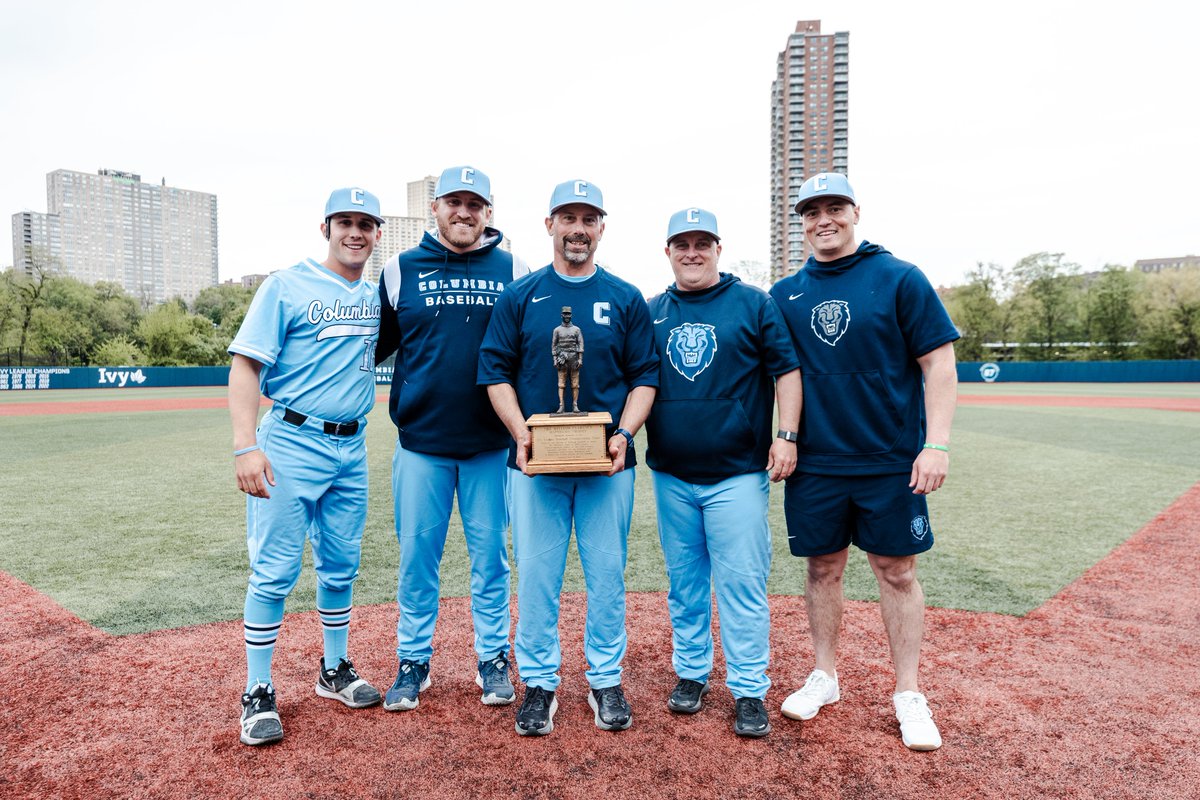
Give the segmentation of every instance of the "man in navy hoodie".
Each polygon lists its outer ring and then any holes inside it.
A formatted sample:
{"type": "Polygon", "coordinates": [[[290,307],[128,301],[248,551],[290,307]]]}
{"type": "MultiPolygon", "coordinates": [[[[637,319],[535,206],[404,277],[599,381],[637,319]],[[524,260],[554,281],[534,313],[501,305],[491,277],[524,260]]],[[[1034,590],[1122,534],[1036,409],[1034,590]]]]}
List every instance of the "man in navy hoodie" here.
{"type": "Polygon", "coordinates": [[[677,281],[650,303],[656,348],[660,357],[659,390],[647,424],[647,461],[654,479],[659,533],[670,584],[668,603],[673,633],[673,665],[679,681],[666,702],[672,712],[691,714],[700,710],[713,664],[711,594],[715,588],[726,667],[726,683],[735,700],[734,732],[745,737],[765,737],[771,729],[763,700],[771,683],[767,675],[770,618],[766,592],[772,552],[768,518],[768,482],[790,477],[796,462],[796,438],[801,409],[801,379],[790,335],[775,303],[766,293],[717,270],[721,250],[716,217],[706,210],[688,207],[669,218],[666,253],[677,281]],[[772,402],[777,399],[780,429],[772,433],[772,402]]]}
{"type": "Polygon", "coordinates": [[[389,712],[416,709],[420,693],[431,685],[429,664],[439,601],[439,569],[456,492],[471,566],[471,604],[478,662],[476,678],[484,705],[511,704],[515,695],[509,674],[510,574],[506,545],[508,521],[505,495],[508,434],[490,405],[486,390],[475,383],[478,350],[495,304],[505,286],[528,271],[524,264],[499,248],[502,232],[488,226],[492,214],[489,177],[471,166],[455,166],[441,173],[432,205],[438,230],[426,232],[419,246],[389,259],[380,276],[381,326],[376,352],[377,362],[397,353],[388,408],[400,434],[394,451],[392,475],[396,532],[400,547],[397,638],[398,674],[383,702],[389,712]]]}
{"type": "Polygon", "coordinates": [[[791,331],[803,372],[804,401],[796,472],[785,487],[785,509],[791,553],[808,558],[805,600],[815,649],[815,667],[802,688],[786,698],[781,710],[785,717],[807,720],[841,697],[835,658],[843,608],[842,577],[851,543],[865,551],[879,585],[881,610],[897,677],[893,702],[905,746],[915,750],[934,750],[942,740],[918,681],[919,650],[923,633],[924,595],[916,574],[917,556],[934,544],[925,497],[942,486],[948,470],[951,426],[956,404],[956,371],[953,343],[959,336],[935,291],[920,270],[877,245],[855,239],[860,211],[845,175],[821,172],[803,183],[795,206],[813,253],[802,268],[770,289],[791,331]]]}
{"type": "Polygon", "coordinates": [[[518,562],[518,618],[514,650],[526,691],[515,721],[520,735],[544,735],[552,731],[561,660],[558,620],[564,569],[573,526],[587,590],[585,642],[589,702],[597,728],[618,732],[632,725],[632,712],[621,688],[623,658],[626,650],[624,574],[633,501],[635,453],[632,443],[653,402],[659,375],[647,305],[638,289],[595,263],[594,257],[605,228],[603,199],[599,188],[581,179],[560,184],[553,192],[546,227],[555,247],[552,263],[515,283],[499,299],[480,353],[478,376],[514,441],[509,457],[514,549],[518,562]],[[550,412],[559,406],[558,372],[550,352],[551,338],[565,306],[569,306],[588,350],[577,403],[586,412],[608,412],[614,422],[605,433],[612,467],[608,474],[526,474],[532,436],[524,421],[533,413],[550,412]]]}

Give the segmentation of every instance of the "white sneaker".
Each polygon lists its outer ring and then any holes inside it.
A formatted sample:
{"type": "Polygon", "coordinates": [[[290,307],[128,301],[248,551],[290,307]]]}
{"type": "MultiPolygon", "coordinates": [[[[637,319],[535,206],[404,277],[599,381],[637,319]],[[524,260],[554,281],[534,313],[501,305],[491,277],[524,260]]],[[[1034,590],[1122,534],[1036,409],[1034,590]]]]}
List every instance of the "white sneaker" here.
{"type": "Polygon", "coordinates": [[[799,720],[809,720],[816,716],[821,707],[836,702],[841,698],[836,673],[832,676],[818,669],[810,673],[803,687],[789,696],[781,705],[781,713],[786,717],[799,720]]]}
{"type": "Polygon", "coordinates": [[[924,695],[913,691],[906,691],[894,695],[893,700],[902,735],[903,744],[910,749],[918,751],[931,751],[941,747],[942,740],[924,695]]]}

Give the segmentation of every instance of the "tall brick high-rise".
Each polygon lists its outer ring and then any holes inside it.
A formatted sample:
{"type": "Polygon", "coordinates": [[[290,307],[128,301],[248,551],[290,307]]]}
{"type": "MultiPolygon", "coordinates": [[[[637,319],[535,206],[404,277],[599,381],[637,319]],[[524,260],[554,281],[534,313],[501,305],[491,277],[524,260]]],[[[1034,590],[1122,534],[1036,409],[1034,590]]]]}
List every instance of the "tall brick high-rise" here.
{"type": "Polygon", "coordinates": [[[822,34],[820,20],[799,21],[777,60],[777,74],[772,86],[771,109],[771,281],[792,273],[803,264],[808,254],[800,219],[792,210],[793,199],[806,178],[814,174],[830,171],[848,174],[848,90],[849,32],[822,34]]]}

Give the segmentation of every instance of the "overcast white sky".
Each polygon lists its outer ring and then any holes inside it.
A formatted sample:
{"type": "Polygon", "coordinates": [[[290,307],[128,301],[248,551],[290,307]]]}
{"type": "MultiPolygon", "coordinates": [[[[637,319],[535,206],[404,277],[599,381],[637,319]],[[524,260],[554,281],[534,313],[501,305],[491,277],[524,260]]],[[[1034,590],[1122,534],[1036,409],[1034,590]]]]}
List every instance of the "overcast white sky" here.
{"type": "Polygon", "coordinates": [[[610,218],[598,260],[652,294],[672,280],[661,242],[670,213],[695,204],[718,214],[726,264],[768,258],[769,104],[776,59],[798,19],[822,19],[823,32],[850,31],[850,174],[863,211],[858,233],[922,267],[936,284],[957,283],[978,260],[1006,264],[1038,250],[1061,252],[1087,269],[1144,258],[1200,252],[1200,110],[1195,42],[1200,6],[1175,0],[1142,0],[1138,3],[1011,0],[1007,2],[677,2],[367,2],[91,2],[0,0],[0,214],[0,264],[12,264],[10,214],[26,209],[46,212],[45,174],[56,169],[117,169],[218,196],[221,279],[270,271],[325,252],[317,230],[326,196],[336,186],[360,184],[380,196],[385,214],[406,215],[406,182],[467,162],[491,176],[498,224],[532,266],[548,262],[551,248],[542,223],[554,183],[584,178],[603,189],[610,218]]]}

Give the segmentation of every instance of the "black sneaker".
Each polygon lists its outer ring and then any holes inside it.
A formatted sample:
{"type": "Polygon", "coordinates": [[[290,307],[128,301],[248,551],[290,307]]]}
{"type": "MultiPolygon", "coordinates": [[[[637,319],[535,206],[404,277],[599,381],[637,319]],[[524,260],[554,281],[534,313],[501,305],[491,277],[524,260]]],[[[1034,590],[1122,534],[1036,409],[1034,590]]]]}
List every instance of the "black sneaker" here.
{"type": "Polygon", "coordinates": [[[553,719],[557,709],[557,703],[554,692],[540,687],[532,686],[526,686],[523,702],[517,712],[515,728],[517,733],[521,735],[544,735],[550,733],[553,729],[553,719]]]}
{"type": "Polygon", "coordinates": [[[691,714],[698,712],[702,707],[702,697],[710,691],[708,684],[688,679],[680,679],[668,698],[667,705],[671,711],[680,713],[691,714]]]}
{"type": "Polygon", "coordinates": [[[736,698],[736,716],[733,728],[736,734],[740,736],[758,738],[766,736],[771,730],[766,709],[761,699],[749,697],[736,698]]]}
{"type": "Polygon", "coordinates": [[[380,692],[359,676],[351,662],[341,658],[336,669],[327,669],[323,658],[321,658],[321,670],[315,686],[316,694],[322,697],[338,700],[350,708],[359,708],[372,706],[381,702],[382,698],[380,692]]]}
{"type": "Polygon", "coordinates": [[[620,684],[615,686],[591,690],[588,696],[588,702],[595,713],[595,725],[602,730],[616,731],[628,729],[632,723],[632,714],[631,709],[624,696],[620,684]]]}
{"type": "Polygon", "coordinates": [[[276,701],[274,689],[270,684],[258,683],[253,686],[250,691],[242,695],[242,712],[240,720],[240,740],[243,744],[255,746],[276,742],[283,738],[283,730],[276,708],[276,701]]]}
{"type": "Polygon", "coordinates": [[[478,686],[482,689],[481,702],[486,705],[504,705],[512,703],[515,698],[515,693],[509,674],[509,666],[506,656],[502,653],[487,661],[479,661],[476,682],[478,686]]]}

